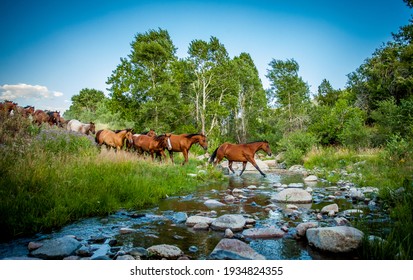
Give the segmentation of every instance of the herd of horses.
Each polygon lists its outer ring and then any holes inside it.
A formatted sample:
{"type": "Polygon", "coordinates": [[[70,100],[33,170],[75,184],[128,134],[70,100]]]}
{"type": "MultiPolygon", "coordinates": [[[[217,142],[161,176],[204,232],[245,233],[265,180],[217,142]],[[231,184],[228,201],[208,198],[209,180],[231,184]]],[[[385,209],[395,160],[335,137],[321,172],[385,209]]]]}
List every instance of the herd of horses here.
{"type": "MultiPolygon", "coordinates": [[[[131,129],[116,130],[102,129],[97,131],[94,122],[84,123],[74,119],[66,121],[61,117],[59,112],[55,111],[51,111],[35,110],[33,106],[20,107],[15,103],[11,101],[0,102],[0,110],[9,114],[13,114],[18,113],[25,117],[31,116],[32,122],[40,126],[44,123],[61,127],[66,126],[67,131],[72,131],[87,135],[94,134],[96,144],[100,147],[104,144],[109,151],[112,148],[118,151],[124,148],[130,151],[135,151],[140,155],[149,154],[153,162],[157,156],[162,160],[166,161],[167,157],[164,151],[168,151],[171,162],[174,163],[173,153],[182,153],[184,158],[182,165],[188,163],[188,153],[193,144],[199,144],[206,152],[208,148],[207,139],[205,135],[197,133],[193,134],[177,134],[167,133],[158,135],[152,130],[135,135],[131,129]]],[[[209,159],[209,163],[217,165],[225,158],[229,161],[228,166],[231,172],[235,173],[232,166],[233,162],[242,162],[243,166],[239,176],[241,176],[245,170],[248,161],[259,171],[261,175],[266,176],[260,169],[255,160],[255,154],[260,150],[265,152],[270,157],[272,154],[268,141],[256,141],[244,144],[234,144],[226,142],[216,148],[209,159]]]]}

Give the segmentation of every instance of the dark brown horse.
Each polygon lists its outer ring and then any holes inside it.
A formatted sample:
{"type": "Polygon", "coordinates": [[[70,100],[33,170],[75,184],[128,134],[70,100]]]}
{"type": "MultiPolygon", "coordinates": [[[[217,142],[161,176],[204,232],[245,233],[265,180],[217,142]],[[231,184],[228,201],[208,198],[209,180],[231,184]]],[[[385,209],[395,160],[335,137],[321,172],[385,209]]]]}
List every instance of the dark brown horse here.
{"type": "Polygon", "coordinates": [[[235,172],[232,167],[233,162],[243,162],[243,168],[240,174],[241,177],[246,167],[247,162],[250,162],[264,177],[266,176],[260,169],[256,163],[254,156],[257,151],[262,150],[270,156],[272,153],[268,141],[258,141],[245,144],[232,144],[227,142],[218,147],[212,154],[209,162],[215,165],[221,162],[225,157],[229,162],[229,168],[234,174],[235,172]]]}
{"type": "Polygon", "coordinates": [[[182,152],[184,157],[184,162],[181,164],[183,165],[188,162],[188,153],[190,149],[193,144],[197,143],[206,150],[207,150],[208,146],[206,136],[202,134],[186,134],[174,135],[172,134],[170,138],[172,146],[172,149],[168,151],[172,162],[174,162],[173,157],[173,152],[182,152]]]}
{"type": "Polygon", "coordinates": [[[135,138],[133,143],[135,148],[138,152],[138,154],[142,154],[145,152],[149,153],[151,155],[152,161],[154,160],[154,156],[158,153],[161,155],[161,159],[164,158],[166,162],[166,156],[164,150],[166,149],[170,150],[172,148],[170,139],[171,135],[170,133],[162,135],[152,137],[145,135],[140,135],[135,138]]]}
{"type": "Polygon", "coordinates": [[[128,129],[122,130],[117,133],[111,130],[103,129],[105,130],[99,130],[96,134],[95,138],[96,142],[101,147],[104,143],[108,150],[112,147],[116,149],[116,151],[118,151],[123,147],[125,139],[129,142],[132,142],[132,134],[131,129],[128,129]]]}
{"type": "Polygon", "coordinates": [[[62,122],[60,114],[60,112],[56,111],[47,111],[48,117],[49,115],[49,119],[48,122],[50,126],[55,125],[61,127],[62,127],[62,122]]]}
{"type": "MultiPolygon", "coordinates": [[[[156,135],[155,131],[152,128],[151,130],[142,132],[143,133],[137,134],[133,134],[133,142],[135,141],[135,139],[141,135],[145,135],[151,137],[155,137],[156,135]]],[[[127,146],[128,150],[136,149],[134,145],[134,143],[130,143],[128,143],[127,146]]]]}

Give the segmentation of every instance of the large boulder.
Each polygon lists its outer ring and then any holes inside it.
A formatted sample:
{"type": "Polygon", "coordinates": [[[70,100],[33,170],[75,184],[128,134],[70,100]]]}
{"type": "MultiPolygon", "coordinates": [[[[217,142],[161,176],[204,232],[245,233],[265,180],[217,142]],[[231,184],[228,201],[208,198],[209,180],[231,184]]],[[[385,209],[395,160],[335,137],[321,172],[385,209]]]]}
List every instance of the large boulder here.
{"type": "Polygon", "coordinates": [[[321,250],[337,253],[343,253],[352,251],[360,246],[363,238],[363,232],[355,228],[346,226],[338,226],[336,227],[329,227],[309,228],[306,232],[306,236],[309,244],[321,250]]]}
{"type": "Polygon", "coordinates": [[[305,190],[297,188],[289,188],[281,191],[275,194],[271,199],[272,200],[276,202],[285,203],[311,203],[312,201],[312,195],[308,192],[305,190]]]}
{"type": "Polygon", "coordinates": [[[237,214],[226,214],[215,219],[211,224],[211,228],[215,230],[224,231],[227,229],[231,229],[234,232],[243,230],[244,227],[246,223],[246,219],[241,215],[237,214]]]}
{"type": "Polygon", "coordinates": [[[224,238],[219,242],[211,253],[208,259],[221,260],[265,260],[265,257],[258,253],[247,244],[239,240],[235,239],[230,239],[224,238]]]}
{"type": "Polygon", "coordinates": [[[42,246],[37,249],[32,251],[30,255],[36,258],[45,259],[62,259],[71,255],[74,254],[77,249],[81,247],[81,243],[72,237],[66,236],[65,237],[54,239],[44,241],[42,246]]]}
{"type": "Polygon", "coordinates": [[[214,220],[214,218],[207,217],[203,216],[194,215],[187,218],[186,223],[187,226],[192,227],[196,225],[202,223],[210,225],[214,220]]]}

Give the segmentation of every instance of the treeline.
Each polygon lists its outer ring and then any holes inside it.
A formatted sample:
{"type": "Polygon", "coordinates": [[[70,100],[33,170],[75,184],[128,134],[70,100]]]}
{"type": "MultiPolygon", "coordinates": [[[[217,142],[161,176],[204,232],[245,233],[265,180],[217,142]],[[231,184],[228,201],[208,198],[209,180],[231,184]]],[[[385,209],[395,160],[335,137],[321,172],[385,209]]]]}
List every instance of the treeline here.
{"type": "MultiPolygon", "coordinates": [[[[213,147],[224,141],[243,142],[264,139],[269,141],[274,151],[285,151],[287,164],[299,163],[306,152],[315,145],[340,145],[353,148],[380,147],[390,142],[402,150],[409,145],[413,132],[413,25],[411,20],[408,25],[401,27],[398,32],[393,34],[393,39],[379,47],[358,69],[348,75],[348,81],[344,89],[334,89],[328,80],[323,80],[314,96],[310,94],[309,86],[299,75],[299,63],[293,59],[270,61],[266,76],[270,82],[270,88],[264,89],[254,62],[247,52],[231,58],[223,44],[214,36],[208,41],[194,40],[189,44],[187,58],[177,58],[174,44],[167,31],[160,29],[137,34],[131,44],[131,53],[122,59],[107,81],[109,97],[95,89],[83,89],[79,94],[72,97],[72,106],[65,113],[65,119],[77,118],[83,121],[92,121],[106,123],[113,127],[132,126],[137,131],[152,129],[156,131],[182,133],[205,133],[213,147]]],[[[406,4],[411,8],[412,0],[405,0],[406,4]]]]}

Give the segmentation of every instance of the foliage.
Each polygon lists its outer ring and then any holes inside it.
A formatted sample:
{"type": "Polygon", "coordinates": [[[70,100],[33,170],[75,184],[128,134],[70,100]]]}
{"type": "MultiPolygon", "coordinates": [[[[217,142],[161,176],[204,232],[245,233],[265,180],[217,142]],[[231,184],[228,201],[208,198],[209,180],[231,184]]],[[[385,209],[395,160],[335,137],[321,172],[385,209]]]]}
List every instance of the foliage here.
{"type": "Polygon", "coordinates": [[[289,135],[281,140],[279,144],[280,148],[284,153],[284,157],[285,163],[289,166],[296,164],[302,164],[304,155],[311,149],[316,142],[316,138],[312,134],[305,132],[298,131],[289,134],[289,135]]]}
{"type": "Polygon", "coordinates": [[[96,118],[96,112],[101,103],[105,100],[105,96],[103,92],[95,89],[84,88],[80,91],[78,95],[73,95],[71,99],[72,103],[69,110],[65,111],[64,116],[67,119],[77,119],[80,121],[85,122],[94,121],[96,118]]]}

